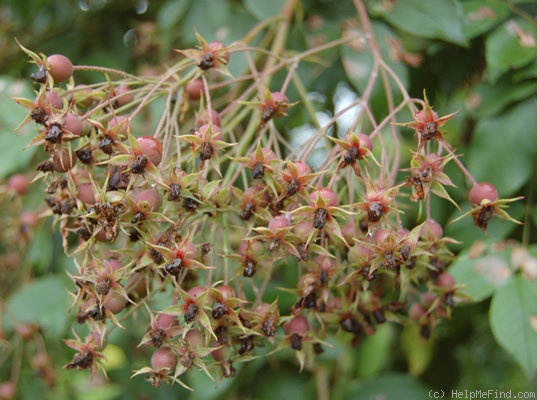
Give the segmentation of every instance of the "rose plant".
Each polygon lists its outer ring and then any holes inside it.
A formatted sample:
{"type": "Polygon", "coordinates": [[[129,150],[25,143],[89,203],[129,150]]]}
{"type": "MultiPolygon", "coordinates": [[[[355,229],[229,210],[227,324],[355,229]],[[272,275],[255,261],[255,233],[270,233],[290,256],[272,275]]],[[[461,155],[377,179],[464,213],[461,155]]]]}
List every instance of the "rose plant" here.
{"type": "MultiPolygon", "coordinates": [[[[125,329],[133,319],[144,326],[137,345],[147,355],[145,366],[133,366],[133,376],[145,376],[154,386],[177,383],[188,388],[189,370],[201,370],[210,380],[235,377],[239,365],[284,351],[293,351],[300,369],[313,369],[321,353],[331,347],[334,334],[355,347],[386,324],[416,327],[422,340],[430,339],[441,321],[449,319],[456,304],[470,300],[450,271],[458,238],[447,236],[431,205],[441,198],[485,232],[491,219],[497,217],[519,224],[506,211],[508,204],[523,197],[504,199],[492,183],[477,182],[450,141],[448,121],[458,119],[456,110],[434,111],[424,90],[422,99],[412,97],[383,55],[363,2],[353,1],[361,25],[339,38],[296,54],[286,51],[283,36],[268,37],[259,48],[253,38],[263,34],[261,25],[235,43],[210,42],[196,32],[199,47],[177,50],[174,62],[158,75],[139,76],[105,67],[79,65],[61,54],[46,56],[19,45],[36,67],[31,76],[36,97],[13,99],[29,112],[22,124],[35,125],[36,136],[28,142],[46,155],[31,175],[13,175],[2,190],[16,205],[31,185],[42,184],[45,192],[41,211],[21,217],[21,235],[29,240],[39,219],[51,218],[62,239],[63,250],[76,267],[69,273],[73,335],[64,341],[73,351],[67,369],[90,370],[94,377],[104,370],[105,351],[110,336],[125,329]],[[323,124],[318,120],[311,99],[303,89],[298,66],[340,47],[368,53],[374,60],[359,99],[323,124]],[[304,110],[317,128],[299,147],[291,147],[285,119],[296,109],[304,110]],[[379,84],[386,95],[388,113],[379,117],[371,104],[379,84]],[[79,83],[78,74],[90,70],[102,73],[102,81],[88,85],[79,83]],[[352,116],[350,128],[344,132],[333,129],[339,117],[352,116]],[[474,208],[463,214],[456,199],[468,198],[474,208]],[[159,104],[155,125],[148,128],[146,113],[156,113],[153,104],[159,104]],[[246,65],[239,75],[230,66],[236,58],[246,65]],[[322,143],[323,161],[314,161],[312,155],[322,143]],[[286,293],[292,304],[281,304],[279,293],[286,293]],[[466,180],[469,190],[455,186],[454,181],[466,180]],[[297,277],[293,282],[282,277],[290,273],[297,277]]],[[[14,323],[22,340],[37,341],[42,334],[41,327],[14,323]]],[[[54,385],[54,371],[47,358],[37,364],[42,376],[54,385]]],[[[280,29],[288,29],[293,13],[292,6],[284,9],[280,29]]]]}

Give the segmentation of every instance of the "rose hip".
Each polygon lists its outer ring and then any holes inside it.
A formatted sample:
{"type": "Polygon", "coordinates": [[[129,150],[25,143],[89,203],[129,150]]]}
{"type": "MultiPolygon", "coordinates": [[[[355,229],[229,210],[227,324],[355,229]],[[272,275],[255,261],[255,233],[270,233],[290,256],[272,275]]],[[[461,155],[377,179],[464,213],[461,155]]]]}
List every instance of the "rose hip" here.
{"type": "Polygon", "coordinates": [[[278,215],[273,218],[269,221],[268,228],[271,232],[275,233],[284,228],[286,228],[290,226],[291,225],[290,221],[287,217],[282,215],[278,215]]]}
{"type": "Polygon", "coordinates": [[[76,163],[76,157],[75,152],[67,148],[59,148],[53,153],[54,169],[58,172],[65,172],[73,168],[76,163]]]}
{"type": "Polygon", "coordinates": [[[31,182],[29,178],[22,174],[16,174],[12,176],[11,176],[8,181],[8,188],[13,191],[20,195],[24,195],[27,191],[29,187],[31,182]]]}
{"type": "Polygon", "coordinates": [[[21,214],[20,219],[21,224],[27,227],[34,228],[37,224],[39,220],[39,217],[37,213],[32,211],[26,211],[21,214]]]}
{"type": "Polygon", "coordinates": [[[337,194],[332,190],[328,188],[323,187],[312,192],[309,197],[309,200],[311,204],[315,205],[318,197],[321,197],[324,201],[326,207],[335,207],[339,204],[339,200],[337,194]]]}
{"type": "Polygon", "coordinates": [[[82,122],[79,116],[78,116],[74,114],[66,114],[64,118],[62,129],[70,133],[75,136],[80,136],[82,132],[82,122]]]}
{"type": "Polygon", "coordinates": [[[118,107],[121,107],[128,104],[133,101],[134,97],[129,86],[124,84],[120,84],[115,90],[113,94],[118,107]]]}
{"type": "Polygon", "coordinates": [[[456,283],[455,278],[450,274],[446,272],[444,272],[437,276],[437,282],[436,280],[437,285],[444,288],[449,288],[447,289],[454,287],[456,283]]]}
{"type": "Polygon", "coordinates": [[[157,139],[151,136],[143,136],[136,139],[139,144],[141,149],[142,154],[152,163],[156,166],[159,165],[162,159],[162,146],[161,142],[157,139]]]}
{"type": "Polygon", "coordinates": [[[304,316],[299,315],[294,317],[286,322],[284,325],[284,332],[288,335],[295,334],[299,334],[301,335],[307,333],[310,329],[308,321],[304,316]]]}
{"type": "Polygon", "coordinates": [[[426,313],[426,309],[419,303],[413,303],[410,307],[408,313],[408,315],[412,320],[417,321],[426,313]]]}
{"type": "Polygon", "coordinates": [[[170,348],[166,347],[163,347],[156,350],[153,354],[151,360],[151,365],[153,370],[157,371],[166,370],[170,371],[174,370],[177,364],[177,358],[170,348]]]}
{"type": "Polygon", "coordinates": [[[211,123],[214,128],[216,126],[219,127],[221,123],[221,119],[220,115],[216,110],[212,109],[210,110],[212,111],[205,110],[201,115],[200,114],[196,120],[196,124],[199,126],[208,125],[210,120],[211,123]]]}
{"type": "Polygon", "coordinates": [[[203,83],[201,79],[196,79],[191,81],[186,84],[185,88],[190,99],[193,100],[199,100],[201,97],[203,93],[203,83]]]}
{"type": "Polygon", "coordinates": [[[50,107],[57,110],[61,110],[63,107],[63,103],[61,98],[59,94],[51,90],[47,90],[44,95],[37,98],[34,102],[35,105],[43,108],[50,111],[50,107]]]}
{"type": "Polygon", "coordinates": [[[126,136],[130,130],[131,124],[130,120],[127,116],[119,115],[114,117],[109,121],[108,126],[108,131],[109,129],[108,135],[114,139],[119,136],[126,136]]]}
{"type": "Polygon", "coordinates": [[[426,240],[440,240],[443,235],[443,228],[438,222],[433,219],[429,218],[423,223],[421,230],[420,237],[426,240]]]}
{"type": "Polygon", "coordinates": [[[152,212],[156,210],[160,207],[161,201],[161,197],[159,193],[154,189],[146,189],[137,192],[134,196],[134,201],[138,204],[145,201],[149,204],[149,208],[152,212]]]}
{"type": "Polygon", "coordinates": [[[486,182],[478,183],[472,187],[469,193],[469,198],[472,203],[476,205],[480,205],[484,201],[489,202],[493,202],[499,199],[498,193],[495,187],[490,183],[486,182]]]}
{"type": "Polygon", "coordinates": [[[207,288],[203,286],[196,286],[188,290],[188,292],[187,292],[191,298],[192,299],[196,299],[201,296],[201,295],[207,291],[207,288]]]}
{"type": "Polygon", "coordinates": [[[5,400],[10,400],[14,399],[17,393],[16,386],[14,382],[10,381],[5,381],[0,384],[0,399],[5,400]]]}
{"type": "Polygon", "coordinates": [[[158,313],[156,320],[157,327],[164,330],[168,332],[169,328],[177,326],[178,324],[177,316],[175,315],[163,313],[158,313]]]}
{"type": "Polygon", "coordinates": [[[235,296],[235,292],[234,288],[228,285],[221,285],[217,287],[217,290],[222,294],[222,298],[225,300],[227,299],[234,298],[235,296]]]}
{"type": "Polygon", "coordinates": [[[127,299],[123,296],[122,296],[120,292],[116,290],[110,290],[104,298],[103,303],[104,307],[114,314],[116,314],[124,310],[127,303],[127,299]]]}
{"type": "Polygon", "coordinates": [[[93,189],[93,184],[88,182],[89,183],[85,183],[78,185],[77,190],[77,198],[81,201],[86,204],[91,205],[95,204],[96,200],[95,197],[95,193],[93,189]]]}
{"type": "Polygon", "coordinates": [[[59,82],[58,83],[66,81],[70,78],[73,72],[73,65],[69,58],[63,55],[59,54],[53,54],[47,58],[48,69],[55,82],[59,82]]]}
{"type": "Polygon", "coordinates": [[[373,144],[371,139],[368,135],[361,133],[360,133],[355,136],[358,138],[360,146],[360,148],[364,148],[369,150],[370,151],[374,150],[373,149],[373,144]]]}

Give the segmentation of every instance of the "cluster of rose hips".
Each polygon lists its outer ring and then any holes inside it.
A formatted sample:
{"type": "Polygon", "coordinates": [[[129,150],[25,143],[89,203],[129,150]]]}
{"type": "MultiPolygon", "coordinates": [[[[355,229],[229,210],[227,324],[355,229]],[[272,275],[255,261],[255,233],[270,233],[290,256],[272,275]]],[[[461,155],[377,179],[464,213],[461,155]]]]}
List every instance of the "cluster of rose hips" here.
{"type": "MultiPolygon", "coordinates": [[[[138,78],[125,74],[115,81],[119,72],[102,68],[108,79],[104,84],[76,85],[73,72],[87,67],[75,67],[64,55],[41,56],[23,48],[38,66],[32,75],[38,93],[34,100],[16,99],[29,110],[28,120],[36,123],[38,134],[30,143],[43,148],[47,156],[37,167],[37,179],[46,182],[46,205],[64,239],[65,252],[76,261],[72,290],[75,324],[86,324],[90,332],[87,337],[65,340],[76,352],[66,368],[98,370],[109,332],[133,314],[147,318],[146,332],[139,344],[151,350],[151,365],[137,370],[157,386],[163,381],[185,384],[179,377],[193,367],[210,375],[234,376],[236,364],[267,353],[260,348],[294,350],[301,367],[310,365],[337,334],[355,345],[386,322],[419,324],[421,335],[427,339],[440,320],[449,317],[457,297],[457,285],[446,269],[453,258],[441,225],[429,216],[411,226],[403,226],[400,199],[409,198],[418,205],[435,195],[452,200],[443,187],[453,185],[443,170],[456,156],[439,129],[453,114],[439,118],[425,98],[411,123],[402,124],[415,130],[418,139],[407,179],[399,182],[386,169],[387,150],[378,136],[350,131],[342,137],[328,137],[333,144],[323,168],[314,172],[305,157],[285,156],[285,139],[274,120],[285,117],[292,105],[283,90],[270,92],[257,74],[250,76],[250,86],[229,76],[230,49],[218,42],[208,43],[201,38],[199,49],[179,51],[185,57],[161,77],[138,78]],[[166,99],[166,104],[154,132],[138,121],[154,99],[166,99]],[[284,308],[267,287],[278,286],[295,297],[294,305],[284,308]],[[168,307],[153,309],[152,298],[165,290],[171,293],[168,307]],[[290,283],[282,277],[286,269],[297,269],[298,281],[290,283]]],[[[476,182],[470,192],[474,222],[484,230],[492,215],[507,216],[492,184],[476,182]]],[[[17,181],[7,184],[16,191],[17,181]]]]}

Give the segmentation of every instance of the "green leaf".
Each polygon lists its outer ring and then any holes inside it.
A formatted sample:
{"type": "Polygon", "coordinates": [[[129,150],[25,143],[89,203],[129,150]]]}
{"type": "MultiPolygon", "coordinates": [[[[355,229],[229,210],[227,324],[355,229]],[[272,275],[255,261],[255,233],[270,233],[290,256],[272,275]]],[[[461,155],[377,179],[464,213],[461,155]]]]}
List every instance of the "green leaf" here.
{"type": "Polygon", "coordinates": [[[477,118],[481,118],[500,114],[506,107],[518,101],[523,100],[537,93],[537,82],[533,81],[526,81],[513,84],[513,77],[506,76],[501,78],[493,84],[484,82],[480,85],[476,87],[472,95],[477,97],[479,104],[474,114],[477,118]]]}
{"type": "Polygon", "coordinates": [[[249,0],[244,0],[244,4],[250,13],[260,21],[262,21],[274,16],[278,15],[282,12],[283,8],[286,3],[286,0],[273,0],[269,1],[249,0]]]}
{"type": "Polygon", "coordinates": [[[342,399],[347,400],[352,400],[356,399],[365,400],[375,400],[379,399],[386,400],[404,400],[425,399],[429,398],[428,390],[424,387],[414,378],[405,374],[398,374],[394,373],[385,375],[375,379],[355,384],[342,399]]]}
{"type": "Polygon", "coordinates": [[[526,79],[533,79],[537,78],[537,57],[532,63],[527,65],[527,66],[520,70],[517,70],[513,75],[513,81],[516,82],[522,81],[526,79]]]}
{"type": "Polygon", "coordinates": [[[166,30],[170,29],[180,21],[183,17],[191,3],[191,0],[172,0],[167,2],[159,8],[157,16],[157,24],[161,30],[166,30]]]}
{"type": "Polygon", "coordinates": [[[511,273],[506,254],[497,253],[493,248],[490,252],[490,246],[497,242],[489,241],[486,245],[486,251],[476,256],[471,256],[471,250],[464,250],[451,265],[449,270],[450,274],[454,277],[458,285],[465,286],[458,291],[463,294],[470,296],[476,302],[481,301],[491,296],[497,288],[501,287],[507,283],[511,273]]]}
{"type": "Polygon", "coordinates": [[[70,395],[79,400],[108,400],[117,399],[125,391],[125,387],[117,383],[109,382],[91,385],[91,389],[87,377],[83,374],[71,374],[69,378],[72,384],[73,391],[70,395]]]}
{"type": "MultiPolygon", "coordinates": [[[[221,398],[224,393],[229,390],[233,383],[233,379],[226,379],[215,382],[210,381],[205,373],[199,370],[192,369],[189,374],[189,383],[194,390],[191,395],[192,400],[209,400],[221,398]]],[[[233,366],[239,370],[240,370],[240,364],[236,365],[233,366]]]]}
{"type": "Polygon", "coordinates": [[[230,9],[229,2],[225,1],[201,0],[196,0],[188,10],[187,14],[184,16],[182,25],[181,23],[179,29],[184,38],[183,42],[197,44],[195,30],[209,42],[216,40],[215,35],[222,28],[227,26],[227,23],[232,13],[230,9]]]}
{"type": "Polygon", "coordinates": [[[46,220],[39,224],[31,241],[29,244],[27,251],[28,257],[35,271],[41,273],[50,268],[54,257],[55,236],[51,234],[51,220],[46,220]]]}
{"type": "Polygon", "coordinates": [[[4,178],[15,172],[25,169],[35,153],[36,148],[22,149],[32,140],[32,135],[35,131],[35,127],[33,123],[23,126],[17,131],[14,130],[27,116],[29,111],[12,100],[13,97],[20,97],[31,98],[35,97],[30,88],[27,84],[8,77],[0,77],[0,121],[0,178],[4,178]]]}
{"type": "Polygon", "coordinates": [[[401,333],[401,345],[407,359],[408,367],[410,374],[414,376],[417,376],[423,373],[429,365],[433,355],[434,342],[431,340],[427,340],[421,337],[420,333],[420,329],[418,325],[414,324],[405,327],[401,333]]]}
{"type": "Polygon", "coordinates": [[[391,357],[392,349],[391,345],[394,338],[394,327],[388,324],[384,324],[379,326],[375,334],[371,336],[366,337],[361,344],[358,357],[357,370],[359,375],[363,377],[370,377],[376,375],[384,368],[385,368],[391,357]]]}
{"type": "Polygon", "coordinates": [[[537,131],[535,127],[537,123],[537,95],[497,116],[480,120],[477,125],[469,148],[467,166],[477,180],[494,182],[501,198],[508,197],[521,187],[529,178],[534,166],[537,155],[537,131]]]}
{"type": "MultiPolygon", "coordinates": [[[[249,383],[250,398],[261,400],[289,399],[304,400],[315,398],[315,392],[314,381],[310,379],[305,373],[301,374],[297,373],[297,369],[285,368],[283,365],[278,368],[267,368],[254,377],[252,377],[256,383],[254,386],[249,383]],[[262,375],[262,379],[258,378],[262,375]]],[[[242,370],[246,372],[251,364],[242,370]]]]}
{"type": "Polygon", "coordinates": [[[466,39],[463,31],[463,27],[461,11],[455,1],[451,0],[407,0],[396,2],[393,8],[381,10],[381,12],[386,20],[399,29],[417,36],[432,39],[440,39],[449,42],[462,45],[466,45],[466,39]]]}
{"type": "Polygon", "coordinates": [[[528,281],[519,275],[513,279],[505,286],[498,290],[492,301],[489,313],[491,328],[494,336],[497,341],[519,364],[529,380],[536,376],[537,368],[537,281],[528,281]]]}
{"type": "MultiPolygon", "coordinates": [[[[60,337],[65,331],[68,319],[68,309],[70,306],[70,300],[66,288],[65,281],[56,275],[37,279],[28,285],[21,287],[6,303],[7,315],[12,315],[17,322],[34,322],[44,329],[46,335],[53,337],[60,337]]],[[[8,328],[12,327],[13,325],[9,318],[6,318],[6,323],[8,328]]]]}
{"type": "Polygon", "coordinates": [[[537,46],[535,42],[537,39],[537,28],[526,20],[520,18],[518,19],[510,19],[497,28],[487,36],[485,44],[488,75],[489,80],[492,82],[496,81],[502,74],[512,68],[519,68],[525,66],[537,57],[537,46]],[[519,35],[523,35],[533,39],[533,43],[525,43],[525,40],[519,35]]]}
{"type": "Polygon", "coordinates": [[[505,1],[501,0],[489,0],[486,2],[480,0],[474,1],[466,1],[461,3],[464,15],[464,34],[467,39],[472,39],[484,33],[495,26],[500,21],[504,20],[510,13],[509,7],[505,1]]]}

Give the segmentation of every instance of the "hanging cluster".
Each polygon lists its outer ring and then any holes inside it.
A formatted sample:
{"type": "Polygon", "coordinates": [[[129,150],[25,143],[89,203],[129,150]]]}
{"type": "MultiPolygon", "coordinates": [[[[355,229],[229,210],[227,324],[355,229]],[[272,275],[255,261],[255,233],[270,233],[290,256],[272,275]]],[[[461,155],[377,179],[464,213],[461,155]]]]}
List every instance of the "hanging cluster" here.
{"type": "MultiPolygon", "coordinates": [[[[356,346],[383,323],[418,324],[422,337],[428,338],[439,321],[449,317],[457,298],[457,287],[447,269],[453,257],[441,225],[429,215],[407,226],[400,217],[405,207],[426,204],[432,195],[453,201],[444,187],[454,186],[443,168],[456,157],[439,128],[455,114],[439,117],[425,98],[411,123],[401,124],[415,130],[418,141],[409,166],[397,166],[396,171],[408,171],[409,177],[398,182],[386,167],[387,149],[376,135],[350,131],[341,137],[329,137],[333,145],[323,169],[314,171],[304,158],[283,156],[283,137],[275,132],[277,119],[285,117],[292,106],[284,92],[265,90],[242,101],[230,102],[220,115],[214,108],[223,106],[210,95],[228,82],[229,49],[219,42],[207,43],[201,36],[199,49],[180,51],[186,58],[179,73],[184,77],[173,80],[146,80],[129,77],[90,86],[75,85],[74,67],[64,56],[43,57],[23,48],[38,66],[32,75],[37,91],[36,99],[17,99],[37,128],[37,135],[29,144],[43,148],[43,161],[38,165],[35,179],[46,183],[46,214],[53,215],[67,254],[75,259],[77,271],[71,274],[75,324],[85,324],[91,332],[84,338],[65,342],[77,352],[65,368],[98,370],[108,333],[133,314],[148,324],[139,345],[148,350],[148,366],[137,371],[157,386],[166,381],[187,385],[179,378],[194,367],[211,376],[233,377],[236,363],[248,361],[260,354],[260,347],[294,351],[302,367],[312,361],[337,334],[356,346]],[[135,121],[157,95],[169,100],[155,132],[149,132],[135,121]],[[268,287],[280,287],[294,296],[294,304],[283,305],[268,287]],[[159,293],[166,293],[167,307],[156,307],[152,300],[159,293]],[[290,285],[282,276],[291,268],[299,278],[290,285]]],[[[493,215],[508,218],[504,203],[490,184],[479,183],[470,192],[473,220],[484,231],[493,215]]],[[[15,192],[23,192],[22,183],[14,181],[9,184],[15,192]]]]}

